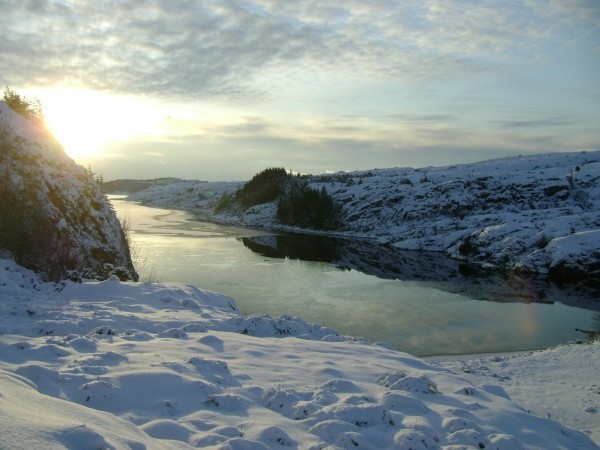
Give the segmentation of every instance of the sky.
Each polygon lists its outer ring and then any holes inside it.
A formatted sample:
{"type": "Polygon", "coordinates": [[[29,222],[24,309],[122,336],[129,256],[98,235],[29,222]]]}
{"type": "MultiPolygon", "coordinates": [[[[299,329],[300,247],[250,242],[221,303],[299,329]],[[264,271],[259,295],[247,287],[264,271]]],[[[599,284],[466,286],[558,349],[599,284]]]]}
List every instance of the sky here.
{"type": "Polygon", "coordinates": [[[170,176],[213,181],[246,180],[267,167],[284,167],[292,171],[311,174],[379,168],[439,166],[472,162],[519,154],[600,149],[600,1],[594,0],[319,0],[105,0],[0,0],[0,83],[41,102],[48,125],[74,160],[109,179],[170,176]]]}

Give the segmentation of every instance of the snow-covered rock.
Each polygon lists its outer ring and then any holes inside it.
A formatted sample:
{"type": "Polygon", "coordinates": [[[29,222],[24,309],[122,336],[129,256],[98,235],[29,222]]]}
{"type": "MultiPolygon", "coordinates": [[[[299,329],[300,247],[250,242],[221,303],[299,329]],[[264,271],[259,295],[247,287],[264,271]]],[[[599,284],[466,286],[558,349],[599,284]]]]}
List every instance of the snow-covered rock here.
{"type": "Polygon", "coordinates": [[[123,279],[136,279],[137,275],[132,264],[126,239],[120,223],[107,200],[88,171],[69,158],[60,145],[43,126],[29,121],[10,109],[6,103],[0,101],[0,248],[11,250],[16,260],[34,269],[45,273],[48,278],[57,280],[73,270],[90,277],[106,277],[114,274],[123,279]]]}
{"type": "MultiPolygon", "coordinates": [[[[445,252],[454,258],[487,267],[543,273],[555,278],[589,277],[598,271],[600,260],[600,151],[572,153],[554,153],[505,158],[477,163],[444,167],[380,169],[305,177],[310,186],[318,190],[324,187],[344,209],[344,228],[331,234],[377,240],[381,244],[397,249],[445,252]]],[[[152,206],[182,209],[198,215],[202,219],[255,227],[274,228],[291,231],[309,231],[280,226],[276,221],[275,205],[255,207],[243,214],[213,214],[212,209],[222,194],[232,192],[240,185],[232,183],[205,183],[189,182],[159,186],[136,193],[131,198],[152,206]]]]}

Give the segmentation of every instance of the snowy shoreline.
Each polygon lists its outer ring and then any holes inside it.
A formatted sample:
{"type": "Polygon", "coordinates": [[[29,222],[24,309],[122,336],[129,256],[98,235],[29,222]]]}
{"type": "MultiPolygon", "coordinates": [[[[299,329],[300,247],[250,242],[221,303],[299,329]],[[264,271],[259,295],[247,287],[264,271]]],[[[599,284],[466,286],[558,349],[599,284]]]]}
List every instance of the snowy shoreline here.
{"type": "Polygon", "coordinates": [[[434,362],[346,336],[295,317],[241,316],[229,297],[178,283],[150,284],[115,281],[52,284],[41,282],[38,276],[8,260],[0,260],[0,388],[5,401],[0,403],[0,418],[10,432],[2,434],[3,448],[98,448],[173,448],[252,449],[279,448],[317,449],[354,448],[372,449],[401,448],[597,449],[600,431],[597,409],[600,404],[600,386],[597,377],[600,361],[600,343],[566,346],[535,352],[434,362]]]}
{"type": "Polygon", "coordinates": [[[508,392],[512,399],[524,406],[531,413],[556,419],[578,429],[585,430],[596,442],[600,442],[600,382],[598,376],[600,365],[595,362],[600,356],[600,342],[597,341],[567,344],[543,350],[482,355],[468,355],[457,357],[433,357],[424,359],[445,368],[462,373],[473,382],[480,382],[484,379],[494,380],[508,392]]]}
{"type": "Polygon", "coordinates": [[[186,180],[158,180],[145,189],[130,195],[127,199],[138,201],[145,205],[187,211],[202,220],[254,228],[318,234],[351,238],[370,239],[397,249],[443,252],[455,259],[486,268],[542,274],[559,281],[594,279],[598,282],[600,260],[600,151],[587,152],[553,153],[506,158],[446,167],[376,169],[346,173],[326,174],[304,177],[309,187],[318,190],[325,189],[342,208],[345,219],[342,229],[326,231],[302,229],[278,224],[276,202],[261,204],[245,209],[237,207],[216,213],[213,208],[223,196],[231,196],[243,183],[209,182],[186,180]]]}
{"type": "MultiPolygon", "coordinates": [[[[598,416],[600,343],[566,346],[525,354],[431,362],[291,316],[240,315],[232,298],[192,286],[175,283],[156,284],[121,282],[114,276],[104,281],[46,283],[32,272],[0,256],[0,446],[4,449],[32,448],[231,449],[445,449],[599,449],[600,429],[598,416]]],[[[599,263],[600,151],[513,158],[447,168],[389,169],[316,177],[309,182],[330,191],[350,214],[348,236],[371,237],[396,248],[427,249],[482,262],[527,269],[542,272],[553,269],[580,272],[599,263]]],[[[91,223],[118,222],[93,191],[80,206],[81,180],[91,180],[85,169],[76,166],[47,133],[0,105],[11,150],[7,173],[29,176],[43,181],[38,190],[57,223],[65,225],[58,211],[81,212],[82,205],[91,207],[65,236],[91,223]],[[64,200],[56,192],[69,193],[64,200]]],[[[222,194],[238,187],[234,184],[183,182],[145,191],[148,201],[195,213],[208,212],[222,194]]],[[[82,247],[100,253],[123,250],[120,233],[87,233],[80,234],[82,247]]],[[[242,225],[263,227],[273,223],[276,204],[257,205],[230,220],[242,225]]],[[[31,234],[47,245],[48,229],[31,234]]],[[[127,253],[109,263],[130,263],[127,253]]],[[[24,206],[16,201],[10,211],[24,206]]]]}

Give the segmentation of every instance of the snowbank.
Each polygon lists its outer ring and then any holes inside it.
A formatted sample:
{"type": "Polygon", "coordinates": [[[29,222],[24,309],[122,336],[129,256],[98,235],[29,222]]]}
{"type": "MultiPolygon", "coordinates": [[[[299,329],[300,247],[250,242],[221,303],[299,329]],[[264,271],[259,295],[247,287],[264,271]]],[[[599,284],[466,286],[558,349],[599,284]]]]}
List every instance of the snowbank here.
{"type": "MultiPolygon", "coordinates": [[[[115,281],[49,284],[41,282],[37,276],[8,260],[0,260],[0,412],[3,448],[180,448],[249,449],[281,448],[444,449],[469,448],[535,449],[598,449],[587,434],[566,426],[569,408],[582,408],[581,391],[571,396],[562,392],[567,376],[588,378],[587,405],[590,417],[596,418],[598,380],[580,367],[599,361],[599,344],[582,345],[561,362],[564,353],[537,353],[535,369],[526,372],[531,387],[538,379],[551,380],[543,391],[549,403],[558,393],[564,405],[558,422],[541,408],[519,405],[510,399],[511,388],[520,386],[521,377],[501,379],[464,370],[464,366],[448,367],[345,336],[294,317],[240,316],[232,298],[181,284],[140,284],[115,281]]],[[[598,421],[584,425],[598,435],[598,421]]],[[[531,400],[523,389],[519,403],[531,400]]]]}

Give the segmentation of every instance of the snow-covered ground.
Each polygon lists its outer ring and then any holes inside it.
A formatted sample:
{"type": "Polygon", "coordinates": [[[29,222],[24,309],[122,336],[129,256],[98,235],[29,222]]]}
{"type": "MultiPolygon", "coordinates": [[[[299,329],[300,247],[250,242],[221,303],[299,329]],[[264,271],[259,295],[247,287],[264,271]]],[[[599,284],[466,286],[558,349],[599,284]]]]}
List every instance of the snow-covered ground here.
{"type": "Polygon", "coordinates": [[[560,346],[542,351],[521,353],[450,358],[446,357],[432,357],[429,361],[437,361],[440,366],[463,374],[474,383],[480,383],[486,379],[505,388],[513,400],[525,407],[530,413],[553,418],[581,430],[587,430],[597,442],[600,442],[600,352],[600,341],[590,344],[576,344],[560,346]]]}
{"type": "Polygon", "coordinates": [[[334,331],[293,317],[242,316],[237,312],[234,301],[226,296],[179,284],[126,283],[115,281],[49,284],[9,260],[0,260],[0,447],[4,449],[31,448],[198,448],[231,449],[299,448],[306,449],[442,449],[597,449],[600,438],[599,343],[580,344],[520,355],[429,362],[382,346],[340,335],[334,331]]]}
{"type": "MultiPolygon", "coordinates": [[[[378,169],[347,173],[328,174],[306,177],[308,184],[318,190],[325,188],[342,207],[344,214],[344,229],[335,234],[371,239],[398,249],[445,252],[454,258],[463,259],[485,267],[514,269],[553,275],[557,279],[586,274],[600,275],[600,151],[572,153],[553,153],[513,157],[468,164],[445,167],[378,169]]],[[[240,215],[229,213],[213,214],[212,208],[224,192],[230,193],[240,187],[241,183],[210,183],[195,181],[179,181],[171,184],[161,184],[136,193],[129,198],[151,206],[180,209],[196,214],[199,218],[246,226],[289,229],[276,224],[276,204],[256,205],[240,215]]]]}

